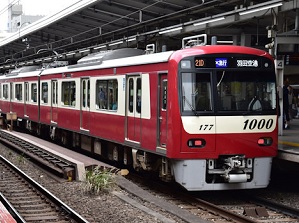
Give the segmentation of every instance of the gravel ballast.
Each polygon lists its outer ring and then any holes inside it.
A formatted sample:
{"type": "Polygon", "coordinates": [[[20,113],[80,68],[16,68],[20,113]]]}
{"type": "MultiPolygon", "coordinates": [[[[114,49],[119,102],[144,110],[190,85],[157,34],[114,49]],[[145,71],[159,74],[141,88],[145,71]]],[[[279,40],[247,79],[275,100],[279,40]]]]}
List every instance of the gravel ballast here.
{"type": "MultiPolygon", "coordinates": [[[[152,223],[161,222],[156,218],[123,201],[113,194],[113,193],[105,191],[97,195],[88,193],[83,191],[84,183],[82,182],[67,182],[69,181],[60,182],[50,177],[44,172],[20,155],[13,152],[2,145],[0,147],[0,154],[11,162],[17,166],[29,176],[46,188],[57,197],[82,216],[91,223],[99,223],[103,222],[116,223],[122,222],[141,223],[139,222],[152,223]]],[[[126,193],[115,186],[112,190],[122,193],[126,193]]]]}

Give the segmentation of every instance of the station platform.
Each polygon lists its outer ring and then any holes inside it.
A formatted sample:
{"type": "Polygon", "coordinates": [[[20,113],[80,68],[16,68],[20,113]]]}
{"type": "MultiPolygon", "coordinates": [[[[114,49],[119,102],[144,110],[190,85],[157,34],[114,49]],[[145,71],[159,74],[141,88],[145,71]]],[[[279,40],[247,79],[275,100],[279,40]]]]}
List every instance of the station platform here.
{"type": "Polygon", "coordinates": [[[278,137],[279,142],[278,149],[278,153],[277,158],[280,159],[294,162],[299,163],[299,119],[298,119],[293,118],[290,122],[290,128],[286,129],[284,129],[282,133],[283,134],[278,137]]]}
{"type": "Polygon", "coordinates": [[[33,144],[37,145],[41,148],[59,156],[66,160],[70,161],[72,163],[76,166],[76,178],[80,181],[84,180],[85,178],[85,172],[87,167],[94,166],[100,166],[109,168],[113,168],[113,167],[107,164],[100,161],[87,156],[65,148],[56,144],[44,140],[28,134],[15,131],[2,130],[8,132],[13,135],[15,135],[33,144]]]}

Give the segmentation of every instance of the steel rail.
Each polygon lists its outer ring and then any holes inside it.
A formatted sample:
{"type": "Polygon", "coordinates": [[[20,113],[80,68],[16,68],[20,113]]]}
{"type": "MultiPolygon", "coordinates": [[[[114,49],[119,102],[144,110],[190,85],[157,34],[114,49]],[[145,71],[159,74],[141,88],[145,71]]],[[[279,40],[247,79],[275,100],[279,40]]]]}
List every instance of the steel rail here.
{"type": "Polygon", "coordinates": [[[41,185],[31,178],[25,173],[20,169],[13,164],[2,156],[0,154],[0,160],[8,166],[20,176],[25,180],[31,184],[32,186],[46,197],[58,207],[65,211],[72,220],[73,218],[76,222],[81,223],[88,223],[88,221],[86,220],[76,212],[59,199],[49,191],[45,188],[41,186],[41,185]]]}

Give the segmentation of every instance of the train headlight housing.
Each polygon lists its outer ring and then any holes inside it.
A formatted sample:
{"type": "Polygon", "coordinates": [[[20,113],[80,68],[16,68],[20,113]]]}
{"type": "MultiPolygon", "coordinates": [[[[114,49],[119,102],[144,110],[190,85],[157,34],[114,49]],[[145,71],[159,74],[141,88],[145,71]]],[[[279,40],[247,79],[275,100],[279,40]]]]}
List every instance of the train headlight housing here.
{"type": "Polygon", "coordinates": [[[191,61],[187,60],[182,60],[180,64],[181,65],[181,69],[191,69],[191,61]]]}
{"type": "Polygon", "coordinates": [[[273,141],[274,140],[270,137],[261,137],[263,138],[259,138],[257,142],[258,145],[261,146],[268,146],[272,145],[273,141]]]}
{"type": "Polygon", "coordinates": [[[204,139],[198,138],[200,139],[189,139],[187,143],[188,147],[193,148],[202,148],[206,145],[206,141],[204,139]]]}

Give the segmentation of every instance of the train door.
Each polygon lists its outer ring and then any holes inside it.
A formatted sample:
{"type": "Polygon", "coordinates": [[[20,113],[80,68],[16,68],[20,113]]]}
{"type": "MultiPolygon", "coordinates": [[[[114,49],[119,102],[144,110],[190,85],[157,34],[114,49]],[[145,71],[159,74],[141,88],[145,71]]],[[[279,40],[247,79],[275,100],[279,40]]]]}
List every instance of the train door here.
{"type": "Polygon", "coordinates": [[[57,124],[58,118],[58,84],[57,80],[53,80],[52,82],[51,80],[51,123],[57,124]]]}
{"type": "Polygon", "coordinates": [[[27,104],[29,100],[29,83],[27,82],[25,82],[25,92],[24,107],[24,117],[28,117],[27,110],[27,104]]]}
{"type": "Polygon", "coordinates": [[[141,96],[142,92],[141,83],[141,77],[139,76],[128,76],[127,79],[126,90],[127,88],[126,99],[126,135],[125,139],[128,141],[139,144],[141,139],[141,96]]]}
{"type": "Polygon", "coordinates": [[[89,120],[90,114],[89,115],[90,107],[90,81],[88,78],[84,78],[82,79],[81,80],[81,90],[80,109],[80,129],[82,130],[89,131],[90,123],[90,118],[89,120]]]}
{"type": "Polygon", "coordinates": [[[166,149],[167,131],[167,86],[168,88],[167,82],[168,84],[167,78],[167,74],[160,74],[159,79],[158,93],[159,97],[158,112],[159,112],[158,117],[158,147],[161,148],[166,149]]]}

